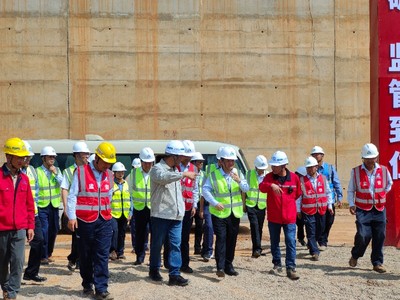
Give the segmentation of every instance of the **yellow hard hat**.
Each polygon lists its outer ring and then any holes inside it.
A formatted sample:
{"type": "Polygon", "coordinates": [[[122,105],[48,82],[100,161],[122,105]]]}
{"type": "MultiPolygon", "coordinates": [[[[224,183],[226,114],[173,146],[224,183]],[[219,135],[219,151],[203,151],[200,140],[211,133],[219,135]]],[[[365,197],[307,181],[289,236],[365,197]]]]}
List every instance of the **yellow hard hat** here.
{"type": "Polygon", "coordinates": [[[116,152],[115,148],[112,143],[107,142],[103,142],[99,144],[95,151],[95,155],[96,153],[104,162],[109,163],[115,163],[116,161],[116,152]]]}
{"type": "Polygon", "coordinates": [[[16,156],[21,157],[29,156],[30,154],[24,143],[20,138],[15,137],[13,138],[9,138],[6,142],[3,149],[4,153],[16,156]]]}

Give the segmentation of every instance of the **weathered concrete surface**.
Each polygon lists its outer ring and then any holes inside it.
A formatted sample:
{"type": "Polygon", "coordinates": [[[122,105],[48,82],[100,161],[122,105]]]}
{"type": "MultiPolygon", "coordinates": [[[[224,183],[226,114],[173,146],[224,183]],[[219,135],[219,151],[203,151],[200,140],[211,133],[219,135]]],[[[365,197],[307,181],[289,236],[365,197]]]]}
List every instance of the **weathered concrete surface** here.
{"type": "Polygon", "coordinates": [[[259,153],[269,157],[277,148],[288,152],[291,170],[301,164],[316,143],[326,150],[326,160],[336,164],[346,188],[351,167],[360,161],[360,147],[369,140],[369,16],[367,0],[286,0],[216,1],[175,0],[153,1],[144,0],[128,1],[5,0],[0,3],[0,91],[1,105],[0,120],[2,141],[11,136],[26,138],[83,138],[85,133],[97,133],[108,139],[206,139],[230,142],[242,147],[250,164],[259,153]]]}

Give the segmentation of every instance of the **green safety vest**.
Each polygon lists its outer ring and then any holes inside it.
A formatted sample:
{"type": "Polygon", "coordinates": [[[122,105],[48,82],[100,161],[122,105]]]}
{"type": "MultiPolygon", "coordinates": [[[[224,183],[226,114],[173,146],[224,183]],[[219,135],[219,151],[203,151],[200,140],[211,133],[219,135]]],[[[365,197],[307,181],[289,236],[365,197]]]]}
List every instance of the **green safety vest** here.
{"type": "Polygon", "coordinates": [[[250,207],[254,207],[257,205],[259,209],[265,209],[266,207],[266,202],[267,194],[265,193],[260,192],[259,187],[256,170],[252,170],[248,171],[246,175],[246,179],[249,185],[249,190],[246,194],[246,206],[250,207]]]}
{"type": "MultiPolygon", "coordinates": [[[[49,180],[42,167],[38,167],[36,170],[38,178],[39,193],[38,196],[38,208],[45,208],[51,203],[54,208],[59,208],[61,203],[61,197],[60,186],[57,181],[55,176],[52,172],[49,180]]],[[[61,172],[59,168],[57,168],[57,173],[61,172]]]]}
{"type": "Polygon", "coordinates": [[[111,204],[111,213],[112,217],[116,218],[120,218],[121,217],[123,213],[126,218],[128,218],[131,205],[129,189],[128,183],[125,180],[122,186],[122,192],[119,188],[119,185],[116,183],[114,183],[114,189],[111,204]]]}
{"type": "Polygon", "coordinates": [[[38,213],[38,210],[36,202],[36,188],[37,174],[34,167],[30,165],[29,164],[26,170],[26,175],[27,175],[29,179],[29,183],[31,188],[32,194],[34,201],[35,215],[39,214],[38,213]]]}
{"type": "Polygon", "coordinates": [[[140,167],[132,170],[130,175],[132,190],[132,196],[133,206],[135,210],[141,211],[146,207],[151,208],[150,195],[151,180],[148,177],[147,185],[140,167]]]}
{"type": "Polygon", "coordinates": [[[76,168],[76,167],[74,164],[70,166],[64,170],[64,174],[66,177],[69,183],[69,185],[71,185],[73,177],[74,172],[76,168]]]}
{"type": "Polygon", "coordinates": [[[215,207],[210,205],[209,211],[213,215],[219,218],[226,218],[230,216],[232,212],[236,218],[241,218],[243,215],[243,207],[240,188],[238,183],[233,180],[231,182],[231,188],[229,189],[226,181],[220,170],[216,170],[210,174],[210,181],[214,191],[214,195],[215,200],[224,205],[224,209],[220,211],[215,208],[215,207]]]}

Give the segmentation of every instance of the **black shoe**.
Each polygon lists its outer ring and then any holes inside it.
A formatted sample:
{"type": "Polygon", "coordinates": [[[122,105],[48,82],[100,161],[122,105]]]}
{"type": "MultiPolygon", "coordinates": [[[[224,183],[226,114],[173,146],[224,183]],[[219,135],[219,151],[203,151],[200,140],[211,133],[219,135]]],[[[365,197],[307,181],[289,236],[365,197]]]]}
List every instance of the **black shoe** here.
{"type": "Polygon", "coordinates": [[[41,265],[49,265],[49,260],[45,258],[43,259],[41,259],[41,265]]]}
{"type": "Polygon", "coordinates": [[[188,279],[185,279],[181,276],[180,275],[176,276],[170,275],[168,285],[173,286],[184,286],[188,285],[188,279]]]}
{"type": "Polygon", "coordinates": [[[74,271],[76,268],[76,264],[71,261],[69,261],[67,267],[70,271],[74,271]]]}
{"type": "Polygon", "coordinates": [[[188,267],[181,267],[180,270],[181,272],[190,274],[193,273],[193,269],[191,267],[187,266],[188,267]]]}
{"type": "Polygon", "coordinates": [[[83,296],[86,297],[92,297],[94,296],[94,292],[92,288],[84,288],[82,294],[83,292],[83,296]]]}
{"type": "Polygon", "coordinates": [[[216,275],[219,277],[225,277],[225,274],[223,270],[217,270],[216,275]]]}
{"type": "Polygon", "coordinates": [[[202,257],[204,262],[210,262],[208,261],[212,258],[211,257],[210,255],[203,254],[202,257]]]}
{"type": "Polygon", "coordinates": [[[105,291],[107,292],[96,292],[95,297],[96,300],[112,300],[115,298],[111,296],[109,292],[105,291]]]}
{"type": "Polygon", "coordinates": [[[46,277],[38,276],[40,275],[30,276],[24,275],[23,278],[23,280],[29,281],[42,282],[46,281],[47,279],[46,277]]]}
{"type": "Polygon", "coordinates": [[[137,266],[137,265],[141,265],[143,263],[140,261],[136,260],[133,264],[137,266]]]}
{"type": "Polygon", "coordinates": [[[201,249],[198,249],[194,251],[194,255],[201,255],[201,251],[202,253],[201,249]]]}
{"type": "Polygon", "coordinates": [[[305,239],[299,239],[298,242],[302,245],[300,246],[305,246],[308,244],[303,240],[305,239]]]}
{"type": "Polygon", "coordinates": [[[235,270],[232,266],[232,268],[226,269],[225,268],[225,273],[230,276],[237,276],[240,274],[236,271],[235,270]]]}
{"type": "Polygon", "coordinates": [[[261,251],[259,250],[255,250],[252,255],[252,258],[257,258],[261,256],[261,251]]]}
{"type": "Polygon", "coordinates": [[[156,271],[150,271],[149,273],[149,277],[152,279],[150,280],[157,281],[162,281],[163,279],[158,270],[154,270],[156,271]]]}

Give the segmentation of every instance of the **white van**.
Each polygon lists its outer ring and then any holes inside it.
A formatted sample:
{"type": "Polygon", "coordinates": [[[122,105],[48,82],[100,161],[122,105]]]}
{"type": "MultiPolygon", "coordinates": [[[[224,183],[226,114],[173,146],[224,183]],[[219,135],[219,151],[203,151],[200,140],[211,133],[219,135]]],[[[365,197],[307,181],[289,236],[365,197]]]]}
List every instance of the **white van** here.
{"type": "MultiPolygon", "coordinates": [[[[117,161],[122,162],[125,166],[127,170],[126,175],[130,172],[133,159],[139,157],[140,150],[145,147],[150,147],[154,152],[156,156],[164,153],[166,145],[170,140],[107,140],[115,146],[117,154],[117,161]]],[[[40,155],[41,149],[46,146],[52,146],[55,150],[57,154],[56,160],[56,164],[62,171],[74,163],[72,152],[73,145],[80,140],[62,139],[41,139],[39,140],[27,140],[30,144],[35,155],[31,160],[31,164],[35,167],[41,166],[42,162],[40,155]]],[[[216,163],[216,158],[215,154],[221,146],[230,146],[235,149],[238,158],[236,166],[244,175],[248,168],[247,162],[240,148],[234,145],[213,141],[193,141],[196,151],[201,152],[205,159],[204,168],[207,164],[216,163]]],[[[103,140],[100,136],[94,135],[86,135],[86,142],[90,150],[94,152],[96,148],[103,140]]],[[[66,222],[62,216],[63,210],[62,204],[60,208],[61,226],[62,230],[66,230],[66,222]]]]}

